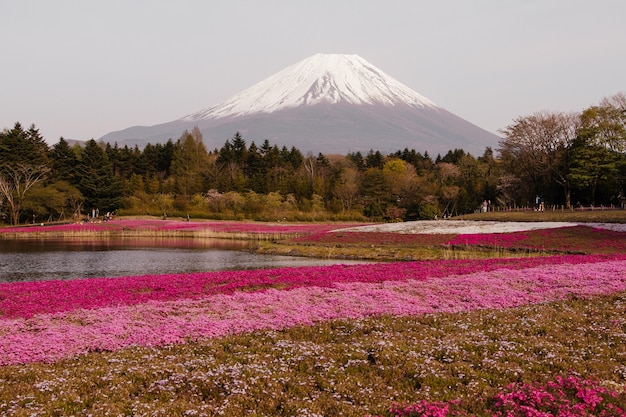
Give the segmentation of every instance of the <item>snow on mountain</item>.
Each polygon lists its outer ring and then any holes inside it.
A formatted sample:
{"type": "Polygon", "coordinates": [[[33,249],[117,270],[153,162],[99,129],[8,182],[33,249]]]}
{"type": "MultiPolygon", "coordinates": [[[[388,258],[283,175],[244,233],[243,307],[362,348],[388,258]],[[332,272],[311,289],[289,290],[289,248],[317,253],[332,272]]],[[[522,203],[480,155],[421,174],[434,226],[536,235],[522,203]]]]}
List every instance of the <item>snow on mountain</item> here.
{"type": "Polygon", "coordinates": [[[182,120],[191,121],[232,116],[242,116],[257,113],[271,113],[277,111],[306,105],[347,103],[354,104],[382,104],[386,106],[393,106],[401,103],[420,108],[425,106],[437,107],[434,103],[398,81],[357,55],[329,54],[316,54],[284,69],[234,96],[225,102],[186,116],[182,120]]]}

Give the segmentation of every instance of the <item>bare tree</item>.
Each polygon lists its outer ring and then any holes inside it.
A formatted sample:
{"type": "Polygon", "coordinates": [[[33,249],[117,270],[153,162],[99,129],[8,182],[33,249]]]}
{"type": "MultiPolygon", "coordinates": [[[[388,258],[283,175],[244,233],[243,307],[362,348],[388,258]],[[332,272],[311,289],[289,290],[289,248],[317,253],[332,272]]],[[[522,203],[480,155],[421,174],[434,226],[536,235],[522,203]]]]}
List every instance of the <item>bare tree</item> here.
{"type": "MultiPolygon", "coordinates": [[[[532,193],[542,193],[552,180],[562,187],[566,206],[570,206],[570,186],[568,178],[569,160],[569,151],[577,133],[579,118],[576,114],[540,112],[532,115],[516,119],[513,124],[500,132],[505,136],[500,143],[499,151],[506,172],[516,176],[529,185],[532,193]]],[[[527,194],[526,198],[533,198],[527,194]]]]}
{"type": "Polygon", "coordinates": [[[18,224],[21,207],[26,194],[34,185],[43,180],[50,169],[44,165],[33,166],[25,164],[17,164],[14,166],[6,166],[0,176],[0,193],[6,201],[9,207],[11,224],[15,225],[18,224]]]}
{"type": "Polygon", "coordinates": [[[436,164],[434,172],[435,176],[440,187],[447,185],[449,180],[458,177],[461,173],[461,172],[458,166],[454,164],[445,162],[441,162],[436,164]]]}
{"type": "Polygon", "coordinates": [[[501,195],[502,201],[506,207],[511,207],[515,206],[517,193],[520,187],[520,179],[514,175],[508,174],[499,177],[498,182],[497,189],[501,195]]]}

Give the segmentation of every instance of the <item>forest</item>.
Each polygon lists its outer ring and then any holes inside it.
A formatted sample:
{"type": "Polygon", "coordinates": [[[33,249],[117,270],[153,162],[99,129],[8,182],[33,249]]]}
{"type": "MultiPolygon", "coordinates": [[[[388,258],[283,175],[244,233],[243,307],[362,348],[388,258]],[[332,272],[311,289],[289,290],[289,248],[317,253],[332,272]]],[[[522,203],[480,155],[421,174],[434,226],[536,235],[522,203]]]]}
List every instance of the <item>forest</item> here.
{"type": "Polygon", "coordinates": [[[619,93],[576,113],[542,111],[518,118],[500,132],[502,138],[496,149],[486,148],[482,155],[472,155],[459,148],[434,157],[425,152],[407,148],[383,155],[380,151],[356,152],[345,155],[303,154],[299,149],[273,144],[266,140],[256,144],[235,131],[220,149],[207,150],[197,127],[163,143],[148,144],[142,149],[92,140],[71,145],[63,138],[50,147],[34,124],[26,129],[20,122],[0,132],[0,221],[9,224],[101,220],[114,215],[206,219],[241,219],[264,221],[400,221],[441,218],[484,210],[538,209],[539,201],[544,208],[574,209],[585,206],[624,207],[626,200],[626,94],[619,93]]]}

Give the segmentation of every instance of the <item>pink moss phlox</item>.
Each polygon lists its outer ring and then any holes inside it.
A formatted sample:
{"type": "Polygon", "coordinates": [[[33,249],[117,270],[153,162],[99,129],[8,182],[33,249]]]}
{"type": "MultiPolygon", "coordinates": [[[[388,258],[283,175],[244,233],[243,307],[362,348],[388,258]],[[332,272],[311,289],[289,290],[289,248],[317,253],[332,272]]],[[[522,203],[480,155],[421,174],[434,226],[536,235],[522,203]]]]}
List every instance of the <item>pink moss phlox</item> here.
{"type": "Polygon", "coordinates": [[[578,226],[507,233],[471,234],[459,235],[447,241],[446,244],[456,246],[479,246],[543,250],[551,250],[572,252],[597,253],[626,253],[626,233],[614,230],[600,229],[580,225],[578,226]]]}
{"type": "MultiPolygon", "coordinates": [[[[600,385],[598,381],[592,378],[586,379],[577,376],[571,375],[566,377],[558,376],[545,384],[511,384],[504,390],[485,402],[484,410],[485,415],[490,414],[495,417],[626,417],[626,388],[619,391],[610,390],[600,385]]],[[[446,402],[431,402],[424,400],[412,404],[393,405],[385,416],[394,417],[453,417],[470,416],[467,412],[463,411],[463,404],[458,400],[446,402]]]]}
{"type": "Polygon", "coordinates": [[[495,233],[473,234],[468,234],[458,235],[454,238],[446,242],[447,244],[454,245],[483,246],[496,247],[504,247],[509,248],[519,246],[522,242],[528,238],[528,232],[513,232],[511,233],[495,233]]]}
{"type": "Polygon", "coordinates": [[[626,253],[626,232],[613,230],[601,229],[580,225],[576,226],[503,233],[450,234],[408,234],[389,232],[374,232],[340,231],[331,232],[323,231],[302,236],[294,239],[295,242],[334,245],[350,244],[367,245],[382,245],[389,244],[409,246],[475,246],[495,248],[505,248],[531,250],[543,250],[573,253],[626,253]]]}
{"type": "Polygon", "coordinates": [[[608,390],[593,379],[584,379],[571,375],[566,377],[558,376],[553,380],[544,385],[534,384],[512,384],[504,391],[494,397],[495,401],[493,408],[494,417],[503,417],[523,415],[580,417],[589,416],[622,417],[626,416],[626,388],[620,392],[608,390]]]}
{"type": "MultiPolygon", "coordinates": [[[[454,312],[505,308],[566,298],[572,296],[586,297],[626,290],[626,259],[601,261],[596,258],[596,262],[549,264],[521,269],[497,269],[457,275],[443,274],[439,277],[419,278],[396,276],[396,280],[355,278],[335,281],[330,277],[327,286],[299,285],[287,290],[272,288],[261,291],[218,292],[201,297],[162,301],[151,300],[133,305],[117,303],[95,309],[76,309],[58,313],[38,314],[28,318],[0,319],[0,365],[39,361],[50,361],[90,351],[117,350],[129,346],[155,346],[266,329],[277,329],[298,325],[308,325],[332,319],[354,319],[374,315],[388,314],[402,316],[441,312],[454,312]]],[[[298,269],[290,269],[301,278],[307,277],[298,269]]]]}
{"type": "Polygon", "coordinates": [[[115,220],[106,222],[78,223],[56,225],[9,227],[0,228],[0,233],[24,233],[75,232],[89,232],[149,230],[158,231],[193,231],[204,230],[229,233],[249,233],[304,234],[324,232],[339,228],[354,226],[354,224],[279,224],[275,223],[223,221],[203,222],[189,222],[177,220],[149,220],[115,220]]]}
{"type": "Polygon", "coordinates": [[[106,278],[94,278],[77,280],[0,283],[0,318],[29,318],[36,314],[62,312],[77,309],[91,309],[111,306],[132,305],[149,301],[169,301],[186,298],[194,299],[216,294],[231,294],[237,291],[258,291],[270,288],[290,289],[305,286],[316,286],[327,287],[343,282],[381,282],[389,280],[417,280],[501,269],[520,269],[534,266],[560,264],[577,264],[603,261],[609,259],[626,259],[626,255],[613,255],[575,256],[571,255],[539,258],[427,261],[406,263],[347,265],[238,271],[228,271],[182,274],[149,275],[132,277],[106,278]]]}
{"type": "Polygon", "coordinates": [[[459,401],[441,402],[431,402],[423,400],[414,404],[395,404],[389,409],[389,414],[394,417],[461,417],[468,416],[468,414],[461,410],[457,409],[459,401]]]}
{"type": "Polygon", "coordinates": [[[158,228],[161,230],[209,230],[217,232],[236,233],[247,233],[252,234],[256,233],[277,234],[305,234],[326,232],[336,228],[347,227],[351,225],[345,224],[283,224],[256,222],[193,222],[189,223],[185,222],[174,222],[158,228]]]}

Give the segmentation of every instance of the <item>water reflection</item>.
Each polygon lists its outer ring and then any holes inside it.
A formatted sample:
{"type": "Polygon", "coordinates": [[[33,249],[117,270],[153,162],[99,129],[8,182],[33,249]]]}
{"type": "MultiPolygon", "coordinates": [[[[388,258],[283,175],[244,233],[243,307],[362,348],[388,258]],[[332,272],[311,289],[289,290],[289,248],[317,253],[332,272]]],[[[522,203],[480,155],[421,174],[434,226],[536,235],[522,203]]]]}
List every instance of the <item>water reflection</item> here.
{"type": "Polygon", "coordinates": [[[0,282],[35,281],[39,280],[88,278],[93,277],[111,277],[135,275],[177,273],[239,269],[246,269],[314,265],[324,265],[355,262],[254,254],[244,251],[251,243],[247,241],[212,239],[172,238],[117,238],[94,239],[78,238],[0,240],[0,282]]]}
{"type": "Polygon", "coordinates": [[[190,249],[243,250],[249,246],[251,242],[240,240],[183,238],[177,237],[117,237],[101,238],[78,237],[74,238],[27,238],[11,240],[0,240],[0,253],[15,252],[22,253],[37,252],[66,251],[97,251],[120,250],[147,249],[161,248],[190,249]]]}

